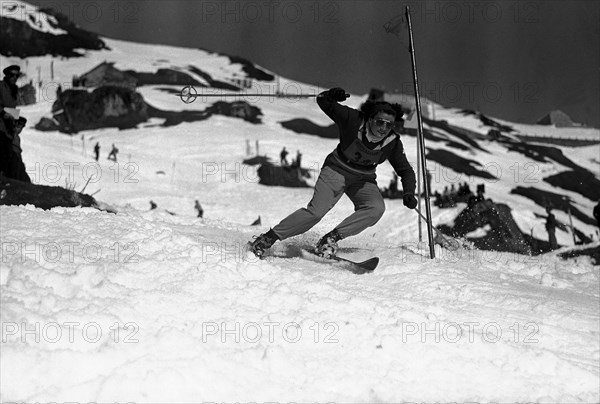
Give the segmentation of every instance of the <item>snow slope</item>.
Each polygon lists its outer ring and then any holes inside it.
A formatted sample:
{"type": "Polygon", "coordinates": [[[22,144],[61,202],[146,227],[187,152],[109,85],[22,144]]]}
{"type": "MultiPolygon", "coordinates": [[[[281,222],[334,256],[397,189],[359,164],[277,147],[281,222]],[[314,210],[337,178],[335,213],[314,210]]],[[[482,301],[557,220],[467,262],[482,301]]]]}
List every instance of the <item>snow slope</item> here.
{"type": "MultiPolygon", "coordinates": [[[[436,246],[436,260],[429,260],[426,243],[419,243],[415,213],[404,208],[401,201],[386,201],[387,211],[380,223],[341,243],[341,254],[358,259],[378,255],[382,260],[375,273],[357,276],[335,267],[298,258],[298,246],[310,246],[354,209],[345,197],[311,232],[276,245],[271,256],[262,262],[247,254],[244,244],[308,201],[313,190],[258,186],[255,168],[240,163],[247,156],[246,144],[277,161],[281,148],[304,153],[303,164],[316,176],[324,158],[337,142],[283,130],[279,121],[302,117],[324,126],[330,123],[312,99],[290,100],[262,98],[247,100],[264,112],[260,126],[223,115],[166,128],[157,119],[130,130],[103,129],[72,136],[26,128],[22,134],[25,162],[34,183],[72,185],[119,209],[117,214],[79,208],[44,211],[28,206],[0,206],[2,240],[0,276],[2,325],[0,399],[4,402],[232,402],[236,401],[427,402],[600,402],[600,298],[598,269],[586,257],[565,261],[557,257],[559,251],[535,257],[476,250],[451,253],[436,246]],[[113,142],[120,148],[119,163],[104,159],[113,142]],[[202,202],[206,219],[195,218],[194,200],[202,202]],[[92,158],[92,147],[98,141],[102,148],[98,164],[92,158]],[[260,214],[262,226],[249,226],[260,214]],[[159,207],[149,211],[150,199],[159,207]]],[[[80,74],[104,60],[114,61],[116,67],[148,71],[170,66],[186,71],[193,64],[223,82],[245,74],[225,57],[204,51],[143,45],[105,39],[111,50],[88,52],[84,59],[55,59],[55,82],[68,83],[73,74],[80,74]]],[[[541,208],[525,198],[509,194],[510,189],[527,178],[543,189],[553,190],[541,177],[566,169],[555,162],[539,165],[534,178],[527,171],[516,176],[510,165],[532,162],[489,141],[480,142],[490,153],[465,150],[462,155],[504,170],[498,181],[485,183],[489,198],[509,204],[520,227],[533,227],[533,235],[545,239],[541,208]]],[[[185,105],[175,96],[150,86],[139,90],[154,107],[174,110],[203,109],[214,101],[208,99],[185,105]]],[[[598,146],[560,150],[600,177],[598,146]]],[[[22,114],[35,123],[50,112],[53,94],[48,84],[45,101],[23,108],[22,114]]],[[[439,111],[449,122],[485,134],[488,128],[444,107],[439,111]]],[[[438,165],[433,189],[457,182],[455,172],[438,165]]],[[[450,223],[461,207],[432,210],[434,224],[450,223]]],[[[50,58],[38,57],[26,61],[31,73],[40,65],[48,83],[50,58]]],[[[573,192],[568,194],[582,211],[590,212],[594,203],[573,192]]],[[[318,88],[281,79],[279,86],[317,93],[318,88]]],[[[386,185],[392,174],[387,163],[378,170],[380,185],[386,185]]],[[[415,162],[415,139],[403,139],[409,160],[415,162]]],[[[560,244],[571,245],[570,233],[557,231],[560,244]]],[[[354,94],[346,104],[357,107],[365,98],[354,94]]],[[[576,220],[577,226],[592,234],[594,227],[576,220]]],[[[274,83],[258,83],[256,89],[272,90],[274,83]]],[[[1,57],[1,64],[22,61],[1,57]]],[[[560,212],[555,212],[559,221],[569,220],[560,212]]],[[[486,180],[463,178],[475,184],[486,180]]]]}
{"type": "MultiPolygon", "coordinates": [[[[242,246],[256,230],[218,220],[205,220],[130,209],[115,215],[88,209],[57,209],[47,212],[27,207],[1,207],[3,226],[2,307],[2,400],[7,401],[187,402],[288,401],[397,402],[401,401],[598,402],[598,269],[585,260],[567,263],[551,255],[537,258],[480,252],[454,256],[438,250],[438,259],[431,261],[416,243],[385,245],[368,232],[346,243],[346,254],[361,246],[354,256],[378,254],[383,262],[374,274],[359,276],[325,265],[297,258],[292,244],[276,247],[274,255],[263,262],[246,255],[242,246]]],[[[316,235],[308,233],[293,243],[311,243],[316,235]]]]}
{"type": "Polygon", "coordinates": [[[0,6],[0,12],[3,17],[25,22],[32,29],[44,33],[55,35],[62,35],[68,32],[58,27],[59,24],[55,17],[46,13],[38,11],[38,8],[27,3],[16,0],[4,1],[0,6]]]}

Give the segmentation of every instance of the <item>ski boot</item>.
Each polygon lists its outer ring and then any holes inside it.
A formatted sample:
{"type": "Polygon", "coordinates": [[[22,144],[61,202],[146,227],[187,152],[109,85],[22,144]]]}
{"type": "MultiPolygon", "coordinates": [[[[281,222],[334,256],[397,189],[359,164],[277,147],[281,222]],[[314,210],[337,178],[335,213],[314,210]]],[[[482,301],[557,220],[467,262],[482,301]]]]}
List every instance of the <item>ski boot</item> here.
{"type": "Polygon", "coordinates": [[[254,241],[248,243],[250,251],[256,255],[257,257],[262,259],[265,253],[279,238],[271,228],[269,231],[260,235],[254,239],[254,241]]]}
{"type": "Polygon", "coordinates": [[[337,241],[341,240],[342,237],[338,233],[337,229],[335,229],[323,236],[319,241],[314,251],[316,255],[326,258],[330,258],[336,255],[338,248],[337,241]]]}

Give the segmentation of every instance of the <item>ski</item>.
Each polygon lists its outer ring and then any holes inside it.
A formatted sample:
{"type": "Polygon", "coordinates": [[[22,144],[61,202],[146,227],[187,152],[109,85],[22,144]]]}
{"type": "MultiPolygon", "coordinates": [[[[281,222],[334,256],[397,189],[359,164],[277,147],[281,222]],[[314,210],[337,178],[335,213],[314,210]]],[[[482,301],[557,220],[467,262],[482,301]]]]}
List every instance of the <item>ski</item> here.
{"type": "Polygon", "coordinates": [[[379,257],[374,257],[361,262],[354,261],[343,257],[335,256],[328,258],[321,257],[306,249],[302,249],[301,252],[302,252],[301,256],[304,258],[315,262],[331,264],[350,271],[356,274],[363,274],[373,272],[376,268],[379,262],[379,257]]]}
{"type": "MultiPolygon", "coordinates": [[[[257,256],[262,260],[270,257],[287,258],[297,257],[319,263],[332,265],[349,271],[355,274],[363,274],[373,272],[379,264],[379,257],[373,257],[361,262],[351,260],[347,258],[336,256],[329,258],[325,258],[316,254],[312,251],[296,245],[286,245],[284,254],[273,254],[273,252],[269,252],[262,256],[257,256]]],[[[247,243],[247,247],[251,255],[251,243],[247,243]]]]}

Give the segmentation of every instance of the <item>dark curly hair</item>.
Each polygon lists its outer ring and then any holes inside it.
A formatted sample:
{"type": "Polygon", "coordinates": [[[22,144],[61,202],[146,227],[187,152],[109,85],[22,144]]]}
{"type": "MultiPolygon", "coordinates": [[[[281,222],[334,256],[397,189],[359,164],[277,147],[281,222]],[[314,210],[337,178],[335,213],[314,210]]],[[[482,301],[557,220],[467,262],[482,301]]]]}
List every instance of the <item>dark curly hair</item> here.
{"type": "Polygon", "coordinates": [[[405,114],[401,105],[396,103],[392,104],[385,101],[372,101],[368,100],[360,106],[360,110],[364,115],[367,119],[372,117],[378,112],[382,111],[390,114],[395,116],[395,122],[403,122],[402,116],[405,114]]]}

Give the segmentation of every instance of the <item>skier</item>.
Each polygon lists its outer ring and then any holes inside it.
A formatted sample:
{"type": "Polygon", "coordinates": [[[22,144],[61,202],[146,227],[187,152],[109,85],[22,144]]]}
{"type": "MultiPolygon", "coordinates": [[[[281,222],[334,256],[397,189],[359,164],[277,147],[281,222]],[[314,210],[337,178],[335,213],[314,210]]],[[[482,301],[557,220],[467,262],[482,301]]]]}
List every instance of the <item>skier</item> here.
{"type": "Polygon", "coordinates": [[[95,160],[98,161],[99,158],[100,148],[99,142],[97,142],[94,147],[95,160]]]}
{"type": "Polygon", "coordinates": [[[320,107],[338,126],[340,141],[336,149],[327,156],[316,184],[313,196],[307,207],[295,211],[267,232],[260,235],[250,244],[250,250],[260,258],[275,242],[306,232],[321,220],[324,215],[336,204],[344,193],[348,196],[355,206],[356,211],[320,239],[314,251],[317,255],[328,258],[335,255],[338,241],[357,234],[378,222],[385,210],[384,201],[376,182],[376,166],[388,159],[401,178],[404,194],[403,201],[405,206],[411,209],[417,208],[417,201],[414,194],[416,185],[415,174],[404,153],[403,145],[398,134],[394,129],[394,123],[402,121],[402,110],[400,105],[392,105],[386,102],[367,102],[362,106],[360,111],[338,104],[349,97],[343,88],[334,88],[323,92],[317,96],[317,102],[320,107]]]}
{"type": "Polygon", "coordinates": [[[115,162],[117,161],[117,155],[119,151],[117,147],[113,144],[112,143],[112,148],[107,158],[107,159],[112,160],[115,162]]]}

